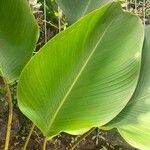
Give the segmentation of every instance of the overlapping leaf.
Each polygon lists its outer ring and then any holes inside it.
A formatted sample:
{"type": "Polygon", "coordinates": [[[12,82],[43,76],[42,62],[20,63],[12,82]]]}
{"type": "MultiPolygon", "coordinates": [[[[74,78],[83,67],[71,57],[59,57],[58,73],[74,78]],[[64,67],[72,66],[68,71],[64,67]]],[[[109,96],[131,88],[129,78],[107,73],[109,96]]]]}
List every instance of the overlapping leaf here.
{"type": "Polygon", "coordinates": [[[73,134],[78,134],[84,132],[90,128],[96,126],[102,126],[114,118],[125,106],[131,97],[137,84],[139,74],[141,57],[141,52],[143,40],[143,27],[138,17],[122,11],[121,6],[117,3],[109,3],[103,7],[92,12],[70,27],[56,36],[45,45],[31,60],[22,72],[18,87],[18,101],[21,111],[37,125],[47,137],[51,137],[63,131],[73,134]]]}
{"type": "Polygon", "coordinates": [[[132,98],[128,104],[122,112],[111,122],[106,126],[109,127],[114,127],[118,128],[118,129],[121,134],[130,144],[143,150],[149,150],[150,148],[150,27],[149,25],[146,29],[145,41],[144,42],[142,57],[142,61],[141,72],[138,85],[136,90],[132,98]]]}
{"type": "Polygon", "coordinates": [[[17,79],[21,71],[31,56],[33,50],[34,50],[38,35],[38,29],[37,24],[30,10],[26,0],[0,0],[0,69],[2,72],[5,78],[6,78],[10,81],[17,79]]]}
{"type": "Polygon", "coordinates": [[[57,3],[61,8],[68,19],[68,20],[70,23],[74,23],[76,21],[81,17],[95,9],[100,7],[109,2],[113,0],[56,0],[57,3]]]}

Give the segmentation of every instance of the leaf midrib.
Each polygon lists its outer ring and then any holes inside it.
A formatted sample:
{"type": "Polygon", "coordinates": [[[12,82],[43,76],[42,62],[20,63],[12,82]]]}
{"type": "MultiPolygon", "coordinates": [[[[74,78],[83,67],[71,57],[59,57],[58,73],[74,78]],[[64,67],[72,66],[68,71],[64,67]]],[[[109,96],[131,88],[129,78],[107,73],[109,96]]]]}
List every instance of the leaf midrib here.
{"type": "Polygon", "coordinates": [[[83,17],[86,13],[91,2],[91,0],[89,0],[84,10],[83,11],[82,15],[83,17]]]}
{"type": "Polygon", "coordinates": [[[106,33],[111,25],[113,21],[111,21],[106,28],[103,33],[101,37],[96,44],[89,56],[83,65],[77,76],[74,80],[65,96],[64,97],[56,110],[53,117],[52,118],[48,127],[48,131],[49,131],[56,117],[59,112],[59,111],[63,105],[68,96],[76,83],[84,70],[86,66],[96,50],[98,46],[101,42],[106,33]]]}

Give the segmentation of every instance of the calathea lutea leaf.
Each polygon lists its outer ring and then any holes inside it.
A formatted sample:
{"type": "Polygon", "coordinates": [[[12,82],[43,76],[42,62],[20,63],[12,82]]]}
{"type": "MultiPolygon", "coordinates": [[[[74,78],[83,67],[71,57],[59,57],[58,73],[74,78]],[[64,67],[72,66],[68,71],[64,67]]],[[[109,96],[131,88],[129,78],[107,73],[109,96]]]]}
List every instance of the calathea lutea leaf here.
{"type": "Polygon", "coordinates": [[[30,58],[35,47],[38,36],[38,27],[36,22],[32,14],[28,5],[27,0],[0,0],[0,69],[3,75],[7,80],[12,81],[17,80],[20,74],[20,73],[27,62],[30,58]]]}
{"type": "Polygon", "coordinates": [[[131,14],[123,12],[119,3],[109,3],[103,7],[92,12],[64,31],[59,34],[47,43],[30,61],[22,72],[18,86],[18,101],[21,111],[35,123],[47,137],[51,137],[63,131],[73,134],[80,134],[92,127],[104,125],[115,117],[125,106],[127,104],[133,93],[137,84],[140,68],[141,56],[141,52],[144,35],[143,27],[139,18],[131,14]]]}
{"type": "Polygon", "coordinates": [[[123,138],[132,145],[140,149],[145,150],[149,150],[150,148],[150,26],[147,26],[145,32],[145,37],[142,55],[142,60],[141,71],[139,80],[138,85],[134,94],[132,98],[128,104],[123,110],[116,118],[105,126],[111,128],[115,127],[118,129],[123,138]]]}
{"type": "Polygon", "coordinates": [[[68,19],[69,23],[73,23],[79,19],[83,16],[92,11],[95,10],[95,9],[100,7],[107,3],[113,1],[111,0],[72,0],[74,1],[70,0],[56,0],[56,2],[60,7],[61,8],[68,19]]]}

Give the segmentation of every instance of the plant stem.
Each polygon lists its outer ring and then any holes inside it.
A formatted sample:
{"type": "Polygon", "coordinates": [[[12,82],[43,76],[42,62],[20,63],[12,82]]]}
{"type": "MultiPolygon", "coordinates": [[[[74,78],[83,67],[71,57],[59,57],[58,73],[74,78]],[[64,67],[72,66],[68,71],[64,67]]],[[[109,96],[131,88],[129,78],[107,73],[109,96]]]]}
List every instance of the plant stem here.
{"type": "Polygon", "coordinates": [[[128,10],[128,0],[125,0],[126,6],[126,10],[128,10]]]}
{"type": "Polygon", "coordinates": [[[13,108],[12,97],[8,82],[5,78],[3,78],[6,88],[7,92],[6,96],[7,94],[8,106],[9,111],[8,109],[9,112],[8,113],[8,118],[7,129],[5,142],[5,146],[4,150],[8,150],[9,146],[10,136],[11,130],[12,120],[13,108]]]}
{"type": "Polygon", "coordinates": [[[89,135],[91,134],[89,133],[91,133],[97,128],[93,128],[91,129],[80,137],[78,139],[71,147],[70,150],[74,150],[80,142],[84,139],[89,135]]]}
{"type": "Polygon", "coordinates": [[[23,150],[26,150],[28,144],[32,133],[34,129],[35,125],[33,123],[30,130],[30,131],[26,140],[25,144],[23,148],[23,150]]]}
{"type": "Polygon", "coordinates": [[[46,136],[43,143],[43,147],[42,150],[46,150],[47,138],[46,136]]]}
{"type": "Polygon", "coordinates": [[[137,0],[135,0],[135,14],[137,14],[137,0]]]}
{"type": "Polygon", "coordinates": [[[146,5],[146,0],[143,0],[143,23],[145,28],[145,24],[146,12],[146,7],[145,9],[146,5]]]}
{"type": "Polygon", "coordinates": [[[44,10],[44,22],[45,20],[44,25],[44,32],[45,36],[44,34],[45,38],[44,36],[45,42],[46,44],[47,40],[47,27],[46,23],[47,19],[46,6],[46,0],[44,0],[44,6],[43,4],[44,10]]]}
{"type": "Polygon", "coordinates": [[[61,23],[62,11],[58,5],[58,21],[59,25],[58,23],[59,32],[61,32],[61,23]]]}

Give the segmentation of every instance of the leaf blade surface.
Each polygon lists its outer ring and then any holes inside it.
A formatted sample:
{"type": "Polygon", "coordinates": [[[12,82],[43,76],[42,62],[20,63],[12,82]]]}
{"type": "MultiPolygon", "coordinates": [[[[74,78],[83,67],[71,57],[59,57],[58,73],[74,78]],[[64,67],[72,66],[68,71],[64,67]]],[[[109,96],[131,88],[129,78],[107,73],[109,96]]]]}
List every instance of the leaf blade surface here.
{"type": "Polygon", "coordinates": [[[123,12],[120,5],[117,3],[111,3],[91,13],[48,42],[37,55],[35,55],[25,68],[21,76],[18,87],[18,98],[19,106],[23,113],[29,117],[43,132],[46,136],[50,137],[55,135],[62,131],[68,132],[72,134],[78,134],[87,130],[91,127],[104,125],[120,112],[124,107],[132,95],[137,83],[140,66],[140,59],[143,37],[143,29],[138,18],[130,14],[123,12]],[[126,27],[131,30],[131,34],[129,34],[123,29],[126,27]],[[133,37],[133,39],[129,41],[129,37],[133,37]],[[124,42],[119,39],[122,38],[124,42]],[[133,24],[135,25],[133,30],[133,24]]]}
{"type": "Polygon", "coordinates": [[[26,0],[21,0],[23,1],[17,0],[1,0],[0,3],[0,68],[5,78],[6,78],[10,81],[14,81],[14,80],[18,79],[19,76],[21,71],[31,56],[36,44],[38,36],[38,26],[33,16],[26,0]]]}
{"type": "Polygon", "coordinates": [[[111,1],[112,0],[81,0],[83,1],[77,0],[72,1],[70,0],[56,0],[56,2],[60,7],[61,8],[68,19],[69,22],[72,23],[76,22],[78,19],[90,12],[111,1]]]}
{"type": "Polygon", "coordinates": [[[116,127],[119,131],[123,138],[129,143],[134,146],[143,150],[149,150],[150,148],[150,99],[150,79],[149,81],[150,75],[150,30],[150,26],[147,26],[145,32],[145,38],[143,47],[142,58],[141,72],[138,84],[134,94],[131,100],[130,101],[120,114],[107,125],[105,126],[108,127],[116,127]]]}

